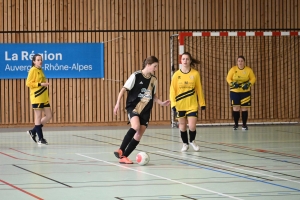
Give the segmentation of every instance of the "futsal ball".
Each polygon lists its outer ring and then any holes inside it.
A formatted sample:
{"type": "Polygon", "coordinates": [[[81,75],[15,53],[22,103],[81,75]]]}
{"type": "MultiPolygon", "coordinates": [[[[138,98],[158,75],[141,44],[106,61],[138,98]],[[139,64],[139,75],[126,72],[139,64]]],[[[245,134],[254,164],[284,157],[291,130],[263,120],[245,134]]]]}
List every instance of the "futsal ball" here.
{"type": "Polygon", "coordinates": [[[139,165],[146,165],[150,160],[150,158],[148,154],[144,152],[139,152],[136,156],[136,160],[139,165]]]}

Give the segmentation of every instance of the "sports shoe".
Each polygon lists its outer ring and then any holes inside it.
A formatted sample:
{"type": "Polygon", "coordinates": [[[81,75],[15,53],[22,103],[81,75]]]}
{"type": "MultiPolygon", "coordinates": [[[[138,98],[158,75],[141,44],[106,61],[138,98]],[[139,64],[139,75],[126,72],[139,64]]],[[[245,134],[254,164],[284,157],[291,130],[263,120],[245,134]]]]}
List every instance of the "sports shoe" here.
{"type": "Polygon", "coordinates": [[[195,139],[194,141],[190,142],[190,144],[193,148],[195,151],[199,151],[200,149],[200,147],[195,143],[195,139]]]}
{"type": "Polygon", "coordinates": [[[48,145],[47,141],[45,140],[47,139],[42,138],[44,139],[39,140],[38,143],[40,145],[48,145]]]}
{"type": "Polygon", "coordinates": [[[183,143],[183,146],[181,150],[182,152],[186,152],[189,148],[189,145],[185,143],[183,143]]]}
{"type": "Polygon", "coordinates": [[[121,149],[119,149],[115,151],[114,154],[117,158],[121,158],[123,155],[123,153],[121,149]]]}
{"type": "Polygon", "coordinates": [[[233,130],[238,130],[238,125],[234,125],[233,130]]]}
{"type": "Polygon", "coordinates": [[[36,143],[37,143],[36,138],[36,134],[34,134],[33,135],[32,130],[28,130],[27,133],[28,134],[29,134],[31,139],[36,143]]]}
{"type": "Polygon", "coordinates": [[[247,125],[243,125],[242,128],[242,130],[248,130],[248,129],[247,125]]]}
{"type": "Polygon", "coordinates": [[[119,163],[122,164],[133,164],[133,163],[128,157],[124,156],[123,156],[119,159],[119,163]]]}

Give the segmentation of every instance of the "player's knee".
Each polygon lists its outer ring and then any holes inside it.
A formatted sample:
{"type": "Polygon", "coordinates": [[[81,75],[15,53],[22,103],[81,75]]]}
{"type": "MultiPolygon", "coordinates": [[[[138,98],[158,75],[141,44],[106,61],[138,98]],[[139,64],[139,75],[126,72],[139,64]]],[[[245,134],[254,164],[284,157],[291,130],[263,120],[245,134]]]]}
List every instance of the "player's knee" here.
{"type": "Polygon", "coordinates": [[[139,124],[135,124],[130,127],[137,131],[140,129],[140,125],[139,124]]]}

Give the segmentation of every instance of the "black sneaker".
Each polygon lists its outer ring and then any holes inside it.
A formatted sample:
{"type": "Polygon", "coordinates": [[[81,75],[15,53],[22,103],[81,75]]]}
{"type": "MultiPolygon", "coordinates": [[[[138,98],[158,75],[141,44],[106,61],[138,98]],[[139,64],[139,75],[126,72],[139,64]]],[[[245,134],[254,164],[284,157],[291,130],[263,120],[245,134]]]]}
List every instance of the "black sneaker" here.
{"type": "Polygon", "coordinates": [[[29,134],[31,139],[36,143],[37,143],[36,138],[36,134],[33,134],[32,130],[28,130],[27,133],[28,134],[29,134]]]}
{"type": "Polygon", "coordinates": [[[48,145],[47,141],[45,140],[47,139],[42,138],[44,139],[39,140],[38,143],[40,145],[48,145]]]}
{"type": "Polygon", "coordinates": [[[238,126],[236,125],[234,125],[233,130],[238,130],[238,126]]]}
{"type": "Polygon", "coordinates": [[[242,128],[242,130],[248,130],[248,129],[247,125],[243,125],[242,128]]]}

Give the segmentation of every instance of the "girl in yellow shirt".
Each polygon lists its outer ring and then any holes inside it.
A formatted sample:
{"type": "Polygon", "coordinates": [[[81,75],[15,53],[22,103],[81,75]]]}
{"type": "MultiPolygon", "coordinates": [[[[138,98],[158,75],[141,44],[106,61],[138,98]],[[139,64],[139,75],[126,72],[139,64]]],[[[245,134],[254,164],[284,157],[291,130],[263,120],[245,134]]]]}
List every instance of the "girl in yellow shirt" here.
{"type": "Polygon", "coordinates": [[[242,130],[248,130],[247,122],[248,116],[248,109],[251,105],[251,98],[250,87],[255,83],[256,79],[252,69],[250,67],[246,66],[245,65],[245,60],[244,56],[238,56],[237,61],[237,66],[233,66],[228,73],[227,77],[227,81],[230,86],[230,93],[231,105],[233,109],[233,116],[235,125],[234,125],[233,129],[236,130],[238,129],[238,123],[240,116],[240,110],[242,110],[242,120],[243,124],[242,126],[242,130]]]}
{"type": "Polygon", "coordinates": [[[43,136],[42,128],[44,124],[46,124],[52,117],[52,112],[50,106],[47,86],[49,86],[49,84],[46,80],[45,76],[42,69],[42,56],[39,54],[35,54],[32,59],[32,66],[29,71],[28,76],[26,81],[26,85],[30,88],[30,99],[32,106],[34,110],[35,121],[35,125],[33,129],[26,132],[30,135],[30,136],[33,141],[39,144],[43,144],[47,145],[48,144],[46,140],[43,136]],[[45,115],[46,116],[42,117],[42,113],[44,111],[45,115]],[[36,135],[38,135],[38,142],[36,139],[36,135]]]}
{"type": "Polygon", "coordinates": [[[170,89],[170,96],[171,106],[174,112],[176,110],[176,118],[178,119],[181,136],[183,142],[183,146],[181,150],[183,153],[189,149],[189,144],[193,147],[195,151],[201,150],[195,141],[196,135],[196,124],[198,116],[198,109],[200,106],[202,110],[205,110],[206,105],[202,88],[200,75],[198,71],[192,68],[195,64],[199,64],[201,62],[191,57],[193,56],[188,52],[182,54],[181,60],[182,68],[175,72],[172,78],[170,89]],[[189,140],[188,142],[187,127],[187,123],[189,127],[189,140]]]}

